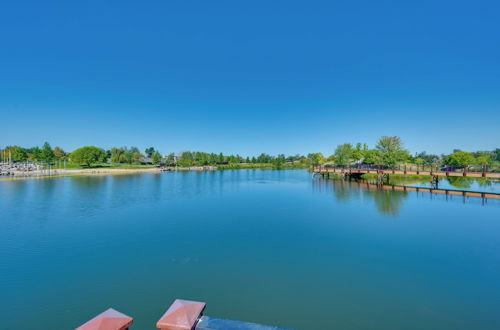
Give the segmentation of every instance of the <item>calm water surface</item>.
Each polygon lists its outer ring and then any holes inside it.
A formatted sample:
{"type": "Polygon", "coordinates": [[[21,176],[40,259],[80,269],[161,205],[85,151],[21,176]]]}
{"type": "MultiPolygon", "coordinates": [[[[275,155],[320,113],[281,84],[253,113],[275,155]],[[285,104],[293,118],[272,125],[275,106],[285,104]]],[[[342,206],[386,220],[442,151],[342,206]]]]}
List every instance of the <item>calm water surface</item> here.
{"type": "Polygon", "coordinates": [[[136,318],[133,329],[153,329],[156,321],[176,297],[208,302],[206,315],[306,329],[500,329],[500,202],[490,199],[484,206],[481,200],[387,191],[366,190],[357,185],[312,179],[311,174],[303,170],[286,171],[238,170],[237,171],[76,177],[0,182],[0,329],[72,329],[110,306],[136,318]]]}
{"type": "MultiPolygon", "coordinates": [[[[438,184],[438,188],[443,189],[468,191],[483,192],[500,194],[500,180],[491,180],[484,178],[457,177],[456,177],[452,177],[448,178],[441,178],[438,184]]],[[[428,182],[419,182],[421,183],[408,184],[412,186],[423,187],[427,187],[429,188],[434,187],[428,182]]]]}

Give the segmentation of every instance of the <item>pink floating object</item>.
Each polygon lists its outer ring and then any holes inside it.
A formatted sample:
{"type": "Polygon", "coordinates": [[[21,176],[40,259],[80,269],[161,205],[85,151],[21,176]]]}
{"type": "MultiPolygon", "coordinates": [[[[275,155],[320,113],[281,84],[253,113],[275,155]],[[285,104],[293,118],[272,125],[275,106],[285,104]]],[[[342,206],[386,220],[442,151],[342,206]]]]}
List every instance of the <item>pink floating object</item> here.
{"type": "Polygon", "coordinates": [[[194,329],[196,322],[201,315],[207,303],[186,300],[176,299],[174,302],[160,319],[157,323],[157,328],[165,330],[179,330],[194,329]]]}
{"type": "Polygon", "coordinates": [[[128,328],[133,322],[133,318],[119,312],[111,308],[109,309],[90,320],[76,329],[77,330],[124,330],[128,328]]]}

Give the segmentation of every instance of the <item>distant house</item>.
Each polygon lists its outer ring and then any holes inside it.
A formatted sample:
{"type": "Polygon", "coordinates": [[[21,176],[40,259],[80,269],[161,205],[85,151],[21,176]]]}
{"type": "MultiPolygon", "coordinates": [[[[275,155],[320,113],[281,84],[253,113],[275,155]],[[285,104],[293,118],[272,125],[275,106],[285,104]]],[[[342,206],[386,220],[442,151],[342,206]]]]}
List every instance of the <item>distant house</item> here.
{"type": "Polygon", "coordinates": [[[181,157],[177,156],[173,155],[175,156],[164,156],[162,160],[163,163],[164,161],[164,164],[171,165],[176,163],[180,158],[181,157]],[[168,158],[170,157],[171,159],[168,158]]]}
{"type": "MultiPolygon", "coordinates": [[[[153,165],[153,162],[152,157],[143,157],[141,160],[141,165],[153,165]]],[[[161,157],[160,162],[158,165],[163,166],[168,163],[163,157],[162,159],[161,157]]]]}

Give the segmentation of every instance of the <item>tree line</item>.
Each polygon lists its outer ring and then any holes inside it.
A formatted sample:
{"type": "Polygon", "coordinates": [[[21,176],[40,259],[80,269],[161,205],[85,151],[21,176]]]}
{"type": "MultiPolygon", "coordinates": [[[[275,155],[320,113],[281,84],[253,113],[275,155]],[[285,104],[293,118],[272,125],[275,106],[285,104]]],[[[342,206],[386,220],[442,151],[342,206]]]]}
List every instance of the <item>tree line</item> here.
{"type": "Polygon", "coordinates": [[[316,164],[332,163],[338,165],[351,165],[356,164],[379,165],[390,167],[394,167],[398,164],[411,164],[431,166],[445,165],[459,167],[466,167],[474,165],[485,166],[491,165],[496,162],[500,162],[500,149],[497,148],[493,151],[483,151],[467,152],[457,149],[448,155],[443,154],[439,155],[422,152],[412,155],[404,146],[401,138],[394,136],[383,136],[378,141],[377,145],[373,149],[368,148],[367,144],[358,143],[354,145],[350,143],[345,143],[337,146],[333,154],[327,158],[323,157],[319,154],[316,160],[316,164]]]}
{"type": "Polygon", "coordinates": [[[111,163],[142,164],[149,158],[153,164],[159,164],[162,159],[162,155],[152,147],[146,149],[142,154],[137,147],[116,147],[106,150],[93,146],[87,146],[79,148],[71,152],[66,152],[60,146],[53,149],[49,143],[45,142],[41,148],[37,146],[30,148],[25,148],[18,146],[7,146],[0,154],[0,156],[3,162],[9,161],[22,162],[39,162],[51,164],[55,162],[68,161],[78,164],[90,166],[93,164],[110,162],[111,163]]]}
{"type": "Polygon", "coordinates": [[[310,153],[306,155],[299,154],[288,156],[281,154],[274,156],[264,153],[251,157],[243,157],[239,155],[225,155],[221,153],[212,153],[187,151],[163,155],[153,147],[146,148],[143,153],[136,147],[114,147],[108,150],[92,146],[81,147],[71,152],[66,152],[60,147],[53,148],[47,141],[40,147],[25,148],[18,146],[8,146],[0,152],[1,161],[32,162],[38,162],[49,163],[67,161],[81,165],[89,166],[102,163],[127,164],[157,164],[175,165],[183,167],[249,164],[257,165],[264,164],[280,167],[289,164],[304,166],[327,164],[342,165],[365,164],[392,167],[398,164],[411,164],[432,166],[445,165],[464,167],[475,165],[490,165],[496,162],[500,162],[500,150],[467,152],[460,150],[454,150],[450,155],[439,155],[423,152],[412,154],[405,148],[402,139],[396,136],[382,136],[374,148],[369,148],[366,143],[346,143],[338,145],[330,156],[325,156],[321,153],[310,153]]]}

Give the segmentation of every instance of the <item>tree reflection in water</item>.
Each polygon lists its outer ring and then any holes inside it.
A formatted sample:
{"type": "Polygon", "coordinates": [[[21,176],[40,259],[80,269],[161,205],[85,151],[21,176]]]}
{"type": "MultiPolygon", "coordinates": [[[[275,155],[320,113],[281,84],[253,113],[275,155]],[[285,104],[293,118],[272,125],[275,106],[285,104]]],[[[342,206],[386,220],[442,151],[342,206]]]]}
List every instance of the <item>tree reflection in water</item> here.
{"type": "Polygon", "coordinates": [[[376,206],[380,213],[393,216],[397,216],[401,210],[404,200],[408,198],[408,193],[405,191],[395,191],[380,189],[376,190],[371,190],[367,191],[367,195],[372,195],[374,199],[376,206]]]}
{"type": "Polygon", "coordinates": [[[428,178],[412,178],[412,180],[406,180],[406,178],[394,178],[404,184],[394,184],[394,180],[390,185],[377,185],[375,181],[361,180],[323,179],[314,180],[314,189],[322,192],[333,193],[337,201],[341,203],[346,203],[350,202],[354,199],[359,200],[373,200],[378,210],[382,214],[392,216],[398,216],[403,206],[405,200],[409,198],[410,194],[420,189],[425,193],[430,193],[430,197],[436,195],[446,196],[447,201],[449,196],[462,196],[465,203],[467,197],[478,197],[482,198],[481,202],[484,206],[488,199],[492,198],[496,199],[498,192],[494,190],[500,182],[499,180],[493,180],[485,178],[453,177],[440,179],[443,183],[447,183],[456,189],[430,188],[426,181],[422,181],[428,178]],[[419,187],[412,186],[408,181],[415,182],[421,181],[424,185],[419,187]],[[474,191],[469,190],[473,187],[474,191]],[[478,189],[478,186],[484,189],[478,189]],[[486,196],[480,194],[492,195],[486,196]]]}
{"type": "Polygon", "coordinates": [[[451,186],[461,189],[467,189],[471,187],[475,180],[475,178],[465,177],[448,177],[447,180],[451,186]]]}
{"type": "Polygon", "coordinates": [[[338,203],[346,203],[354,200],[367,199],[371,199],[374,201],[378,211],[382,214],[392,216],[398,216],[403,206],[404,200],[408,198],[408,192],[402,191],[395,191],[383,189],[374,184],[364,181],[332,180],[315,180],[315,188],[320,191],[332,191],[338,203]]]}
{"type": "Polygon", "coordinates": [[[359,199],[359,187],[357,190],[356,187],[358,185],[353,185],[352,182],[341,180],[336,180],[332,181],[334,182],[333,190],[336,200],[340,203],[345,203],[351,200],[355,199],[359,199]]]}

